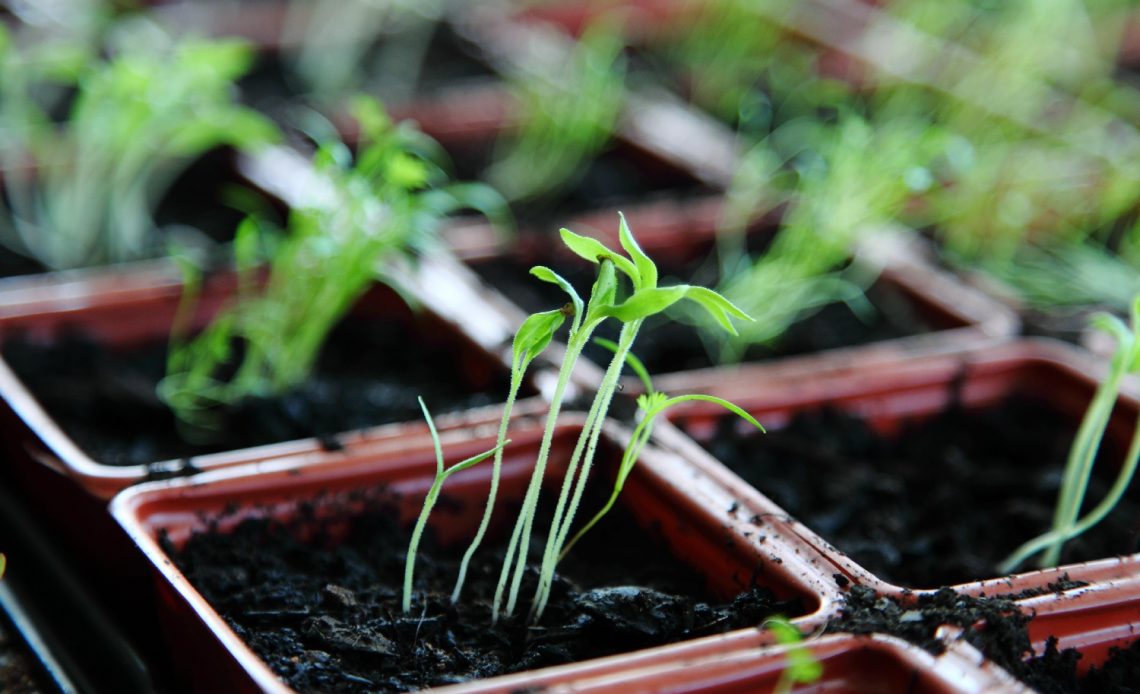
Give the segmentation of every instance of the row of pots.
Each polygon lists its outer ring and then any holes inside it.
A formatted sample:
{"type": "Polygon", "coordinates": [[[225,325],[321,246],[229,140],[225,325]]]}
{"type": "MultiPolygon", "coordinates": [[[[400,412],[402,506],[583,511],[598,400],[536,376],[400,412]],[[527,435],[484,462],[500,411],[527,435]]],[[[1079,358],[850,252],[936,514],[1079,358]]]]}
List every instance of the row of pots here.
{"type": "MultiPolygon", "coordinates": [[[[249,516],[291,517],[317,497],[383,486],[398,493],[403,521],[410,523],[431,480],[432,446],[422,422],[399,422],[337,436],[339,451],[314,438],[132,466],[103,465],[77,446],[5,361],[0,362],[8,472],[23,497],[44,509],[54,529],[95,576],[114,576],[138,601],[153,602],[178,680],[203,691],[282,690],[283,685],[176,567],[168,553],[193,533],[224,529],[249,516]]],[[[956,402],[982,408],[1017,390],[1046,395],[1073,420],[1081,415],[1103,366],[1081,351],[1057,343],[1010,340],[1019,327],[1014,313],[920,260],[912,247],[865,248],[883,266],[882,281],[893,286],[942,331],[776,362],[661,376],[656,385],[665,392],[707,392],[737,401],[775,431],[798,411],[830,404],[862,415],[883,433],[956,402]]],[[[727,595],[761,565],[764,585],[807,606],[793,621],[804,633],[819,630],[840,613],[851,586],[866,586],[907,603],[933,586],[896,586],[865,570],[729,470],[696,443],[717,433],[722,415],[695,406],[676,411],[657,431],[621,499],[643,526],[657,528],[707,579],[713,594],[727,595]]],[[[0,343],[17,336],[45,343],[76,332],[117,349],[164,341],[182,290],[176,271],[160,261],[120,271],[90,271],[6,281],[0,288],[0,343]]],[[[513,691],[527,687],[592,691],[668,689],[754,691],[775,687],[789,652],[765,630],[749,629],[624,655],[459,686],[456,691],[513,691]]],[[[1022,600],[1023,609],[1037,612],[1029,630],[1038,653],[1049,635],[1083,652],[1082,668],[1102,660],[1111,646],[1130,643],[1140,615],[1136,554],[956,586],[966,594],[1018,593],[1068,579],[1085,585],[1022,600]]],[[[451,346],[475,385],[507,363],[511,333],[525,312],[479,280],[471,268],[447,256],[428,257],[404,279],[431,318],[413,317],[379,288],[358,309],[368,320],[392,320],[451,346]]],[[[824,665],[824,684],[858,690],[866,682],[905,684],[923,691],[1015,691],[1021,686],[968,645],[951,637],[947,653],[936,657],[891,637],[828,635],[806,645],[824,665]]],[[[711,148],[675,147],[699,138],[660,139],[645,124],[667,110],[701,133],[704,123],[667,99],[637,102],[624,127],[624,143],[645,158],[681,167],[699,185],[719,188],[727,182],[723,140],[711,148]]],[[[635,202],[624,210],[650,255],[688,254],[682,248],[707,248],[720,212],[716,195],[691,200],[635,202]]],[[[443,143],[455,146],[484,140],[511,124],[500,89],[479,87],[444,93],[406,109],[443,143]]],[[[555,351],[532,375],[529,398],[518,406],[508,469],[516,494],[540,430],[532,423],[543,411],[553,378],[555,351]]],[[[452,461],[489,447],[499,412],[494,405],[439,417],[445,450],[452,461]]],[[[291,184],[292,159],[265,161],[279,152],[242,162],[243,174],[286,202],[304,191],[291,184]]],[[[447,231],[457,255],[475,265],[504,252],[483,225],[470,222],[447,231]]],[[[223,304],[233,288],[225,273],[213,277],[200,306],[199,325],[223,304]]],[[[448,496],[485,495],[486,472],[477,467],[449,481],[448,496]]],[[[573,229],[611,230],[616,215],[609,208],[566,223],[573,229]]],[[[1116,413],[1113,428],[1119,438],[1129,432],[1139,404],[1131,392],[1116,413]]],[[[471,506],[438,511],[438,528],[471,526],[471,506]]],[[[583,422],[574,414],[563,417],[557,441],[565,449],[583,422]]],[[[604,432],[613,457],[629,433],[614,421],[604,432]]],[[[574,383],[584,393],[596,386],[600,372],[586,363],[574,383]]],[[[526,263],[544,260],[540,244],[514,252],[526,263]]]]}
{"type": "MultiPolygon", "coordinates": [[[[24,494],[51,509],[66,534],[82,529],[93,565],[133,574],[142,564],[136,548],[116,538],[106,547],[89,544],[92,535],[116,536],[103,503],[114,495],[111,513],[149,560],[166,633],[177,635],[178,672],[199,686],[280,688],[280,684],[179,572],[158,540],[178,544],[192,531],[225,526],[249,513],[291,514],[313,493],[384,486],[401,491],[403,519],[410,522],[430,481],[432,444],[420,422],[391,424],[339,437],[344,451],[329,451],[317,440],[296,441],[196,457],[188,477],[138,484],[162,469],[178,469],[178,461],[143,468],[107,466],[94,461],[69,439],[6,364],[0,364],[7,408],[9,461],[24,494]],[[216,650],[223,644],[239,655],[225,658],[216,650]],[[204,662],[226,663],[206,671],[195,665],[204,662]]],[[[1046,395],[1075,420],[1084,409],[1103,365],[1075,348],[1046,341],[1008,341],[1016,320],[967,289],[965,301],[947,293],[954,282],[901,252],[883,273],[929,311],[958,316],[957,327],[925,335],[774,362],[663,375],[655,383],[665,392],[705,392],[734,400],[774,430],[800,411],[830,404],[864,415],[878,431],[897,430],[901,422],[940,411],[954,398],[968,407],[983,407],[1017,391],[1046,395]],[[973,307],[976,322],[962,318],[963,307],[973,307]]],[[[742,568],[758,562],[766,566],[765,583],[780,594],[799,596],[810,608],[793,622],[806,632],[820,628],[840,612],[845,590],[856,584],[905,601],[933,586],[893,586],[862,568],[716,461],[692,439],[705,440],[716,433],[721,415],[696,405],[675,411],[669,424],[661,425],[622,498],[645,525],[659,526],[715,582],[739,580],[742,568]],[[736,552],[723,552],[723,533],[731,533],[736,552]]],[[[158,263],[131,275],[99,272],[11,281],[3,289],[0,336],[31,335],[44,339],[79,331],[118,347],[163,340],[179,296],[178,281],[158,263]]],[[[1016,593],[1056,582],[1062,575],[1086,584],[1051,599],[1036,596],[1024,604],[1041,615],[1031,624],[1038,651],[1046,635],[1059,635],[1062,646],[1082,646],[1088,663],[1104,656],[1109,645],[1127,642],[1136,619],[1133,589],[1137,559],[1135,555],[957,586],[966,594],[1016,593]]],[[[592,687],[622,681],[650,683],[676,669],[675,658],[700,665],[684,672],[709,678],[728,671],[748,682],[778,673],[781,649],[765,631],[752,629],[637,654],[539,672],[539,684],[571,681],[592,687]]],[[[443,324],[484,369],[503,363],[510,328],[523,314],[458,263],[443,257],[427,259],[408,283],[443,324]]],[[[499,408],[486,407],[439,418],[449,461],[488,448],[499,408]]],[[[812,645],[824,663],[860,663],[844,653],[869,651],[905,669],[930,658],[884,638],[827,637],[812,645]]],[[[517,407],[513,473],[522,475],[539,431],[532,421],[544,410],[544,397],[537,394],[517,407]]],[[[979,658],[956,645],[928,675],[981,691],[997,681],[962,664],[979,658]]],[[[476,468],[448,483],[448,495],[483,494],[487,474],[476,468]]],[[[201,320],[223,303],[232,285],[222,274],[204,295],[201,320]]],[[[1137,401],[1131,394],[1117,412],[1112,431],[1124,436],[1136,417],[1137,401]]],[[[520,675],[470,686],[475,690],[517,687],[520,675]]],[[[565,442],[582,423],[572,414],[564,419],[559,440],[565,442]]],[[[537,370],[532,392],[543,393],[552,365],[537,370]]],[[[587,367],[577,377],[579,387],[588,391],[598,376],[587,367]]],[[[615,448],[627,433],[615,422],[605,432],[615,448]]],[[[859,678],[858,667],[836,664],[836,676],[859,678]]],[[[378,300],[380,320],[393,318],[390,303],[378,300]]]]}

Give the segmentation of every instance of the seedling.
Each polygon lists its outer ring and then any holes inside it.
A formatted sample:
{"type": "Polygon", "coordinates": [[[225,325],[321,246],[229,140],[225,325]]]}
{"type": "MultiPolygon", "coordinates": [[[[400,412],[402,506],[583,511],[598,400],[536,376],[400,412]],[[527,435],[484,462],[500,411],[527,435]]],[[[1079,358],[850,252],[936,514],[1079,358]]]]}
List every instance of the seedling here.
{"type": "Polygon", "coordinates": [[[809,684],[819,680],[823,673],[823,666],[806,645],[800,631],[784,617],[776,616],[766,620],[761,626],[771,631],[779,644],[786,648],[787,663],[774,690],[774,694],[788,694],[796,684],[809,684]]]}
{"type": "MultiPolygon", "coordinates": [[[[742,418],[762,432],[764,428],[753,416],[735,404],[715,396],[704,394],[692,394],[670,397],[654,389],[648,371],[643,364],[631,351],[626,354],[626,362],[641,380],[646,392],[638,397],[637,404],[641,414],[622,456],[611,495],[601,509],[564,545],[559,557],[560,562],[575,544],[611,510],[624,487],[625,482],[635,466],[651,436],[656,418],[671,407],[689,402],[707,402],[718,405],[742,418]]],[[[619,345],[603,338],[596,338],[595,341],[616,354],[619,345]]]]}
{"type": "Polygon", "coordinates": [[[382,85],[386,99],[407,99],[416,83],[426,57],[428,45],[445,8],[443,0],[290,0],[285,30],[285,43],[298,45],[293,61],[293,70],[316,96],[323,98],[337,97],[362,87],[363,76],[367,72],[373,84],[382,85]],[[384,41],[376,61],[369,61],[368,57],[382,36],[384,41]]]}
{"type": "Polygon", "coordinates": [[[537,54],[524,65],[519,65],[513,78],[515,96],[520,106],[520,129],[506,135],[496,145],[495,162],[487,173],[487,180],[510,200],[527,200],[555,193],[576,181],[589,160],[607,146],[616,127],[624,101],[625,62],[622,55],[623,45],[619,29],[604,23],[594,23],[581,37],[568,56],[537,54]]]}
{"type": "Polygon", "coordinates": [[[231,405],[250,397],[272,397],[294,388],[308,376],[330,331],[377,278],[399,289],[396,271],[433,242],[442,217],[465,206],[482,210],[497,220],[506,204],[484,186],[445,184],[442,172],[416,153],[423,135],[410,124],[393,124],[377,102],[364,99],[355,105],[364,144],[354,163],[351,152],[340,142],[327,142],[314,154],[314,167],[328,186],[324,193],[291,213],[285,237],[270,239],[255,220],[247,220],[238,231],[233,250],[239,278],[236,302],[220,313],[202,334],[190,340],[188,318],[196,298],[197,276],[192,269],[188,272],[183,307],[173,329],[167,374],[158,391],[183,422],[207,430],[213,425],[217,407],[231,405]],[[262,250],[270,253],[266,280],[259,283],[255,273],[262,250]]]}
{"type": "Polygon", "coordinates": [[[2,578],[6,571],[6,556],[0,552],[0,578],[2,578]]]}
{"type": "Polygon", "coordinates": [[[1082,421],[1069,453],[1055,510],[1052,530],[1025,543],[1000,565],[1002,573],[1010,573],[1036,554],[1041,553],[1039,567],[1057,566],[1064,543],[1093,527],[1111,512],[1128,489],[1140,458],[1140,418],[1137,422],[1130,446],[1115,481],[1103,500],[1083,517],[1078,519],[1094,464],[1124,378],[1129,373],[1140,373],[1140,296],[1133,300],[1131,315],[1131,328],[1111,314],[1100,314],[1094,318],[1094,325],[1116,338],[1117,347],[1110,363],[1107,377],[1097,390],[1082,421]]]}
{"type": "Polygon", "coordinates": [[[425,499],[424,504],[413,530],[407,554],[402,607],[405,613],[410,612],[414,574],[415,556],[428,519],[437,500],[443,484],[451,475],[469,468],[494,455],[501,457],[501,450],[511,441],[505,440],[486,452],[473,456],[445,469],[441,443],[435,424],[421,396],[418,400],[428,426],[433,443],[436,460],[436,475],[425,499]]]}
{"type": "Polygon", "coordinates": [[[278,139],[278,131],[267,118],[236,103],[233,81],[247,70],[253,57],[249,45],[231,40],[174,42],[152,26],[135,24],[121,28],[123,39],[111,59],[102,59],[73,51],[51,52],[20,50],[0,27],[0,162],[7,209],[0,209],[0,242],[55,269],[119,262],[162,254],[152,214],[158,202],[187,164],[208,150],[224,145],[248,150],[278,139]],[[45,85],[74,89],[74,99],[65,123],[53,123],[48,105],[36,100],[45,85]]]}

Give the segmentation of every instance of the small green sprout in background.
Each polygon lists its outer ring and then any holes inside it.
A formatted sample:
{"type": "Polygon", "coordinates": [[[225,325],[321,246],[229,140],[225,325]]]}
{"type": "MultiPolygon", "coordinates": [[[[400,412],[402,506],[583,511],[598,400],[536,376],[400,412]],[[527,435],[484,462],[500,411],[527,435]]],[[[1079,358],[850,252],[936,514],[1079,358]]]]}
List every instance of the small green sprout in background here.
{"type": "Polygon", "coordinates": [[[809,684],[817,681],[823,676],[823,666],[806,645],[800,631],[783,616],[768,618],[761,626],[772,631],[778,644],[786,647],[787,663],[774,690],[774,694],[788,694],[796,684],[809,684]]]}
{"type": "Polygon", "coordinates": [[[6,556],[2,553],[0,553],[0,578],[3,577],[6,571],[6,562],[7,564],[6,556]]]}
{"type": "Polygon", "coordinates": [[[363,98],[356,103],[356,115],[361,125],[362,147],[356,158],[340,141],[327,142],[314,154],[314,168],[328,186],[324,194],[290,213],[287,234],[277,239],[264,233],[259,222],[249,218],[239,229],[233,247],[239,278],[237,299],[217,316],[204,332],[191,339],[185,318],[191,315],[199,280],[189,265],[183,308],[172,332],[166,379],[159,384],[159,394],[183,422],[206,432],[214,425],[217,408],[232,405],[246,398],[278,396],[300,384],[310,373],[331,330],[376,279],[400,289],[394,273],[435,242],[436,231],[444,216],[469,206],[497,219],[506,203],[484,186],[471,184],[446,184],[444,172],[417,154],[418,144],[425,136],[409,123],[393,124],[377,102],[363,98]],[[255,275],[263,254],[270,255],[267,279],[261,284],[255,275]],[[232,376],[223,375],[232,360],[241,360],[232,376]]]}
{"type": "Polygon", "coordinates": [[[474,466],[493,455],[501,458],[502,449],[510,443],[509,439],[500,442],[492,449],[464,460],[450,467],[445,469],[441,443],[435,424],[421,396],[418,400],[428,426],[433,443],[436,460],[436,475],[426,496],[422,509],[412,533],[406,560],[402,607],[405,613],[410,611],[411,606],[415,558],[422,535],[431,512],[437,500],[443,484],[451,475],[474,466]]]}
{"type": "Polygon", "coordinates": [[[290,0],[283,38],[286,46],[297,45],[291,68],[317,98],[336,98],[365,87],[365,74],[371,84],[382,88],[384,99],[402,101],[410,98],[424,64],[429,44],[446,7],[446,0],[290,0]],[[373,61],[368,58],[374,49],[378,52],[373,61]]]}
{"type": "Polygon", "coordinates": [[[233,81],[247,71],[253,56],[250,46],[235,40],[175,41],[152,24],[133,19],[114,27],[111,57],[103,58],[77,50],[43,51],[22,48],[0,27],[0,163],[6,171],[3,181],[7,209],[0,209],[0,242],[56,270],[124,261],[163,254],[165,247],[158,237],[152,214],[163,194],[190,162],[209,150],[224,145],[250,150],[279,139],[278,130],[267,118],[237,103],[233,81]],[[64,123],[52,122],[51,106],[37,99],[44,85],[75,89],[74,100],[64,123]]]}
{"type": "Polygon", "coordinates": [[[1002,573],[1010,573],[1034,555],[1042,553],[1038,566],[1049,567],[1058,565],[1064,543],[1093,527],[1111,512],[1128,489],[1140,458],[1140,418],[1137,422],[1130,446],[1113,486],[1097,506],[1078,520],[1093,466],[1116,402],[1124,378],[1127,374],[1140,373],[1140,295],[1134,299],[1131,314],[1131,328],[1111,314],[1098,314],[1094,319],[1094,324],[1114,337],[1117,342],[1117,348],[1111,360],[1107,377],[1097,390],[1082,421],[1069,453],[1055,510],[1052,530],[1023,544],[999,566],[1002,573]]]}
{"type": "Polygon", "coordinates": [[[556,51],[546,54],[539,51],[550,48],[544,44],[534,45],[535,58],[518,67],[513,79],[515,96],[519,104],[519,130],[505,134],[496,144],[495,159],[485,178],[510,200],[527,200],[555,193],[574,183],[581,175],[587,163],[607,146],[617,126],[625,96],[625,63],[622,53],[624,46],[620,30],[602,20],[591,25],[566,56],[556,51]]]}

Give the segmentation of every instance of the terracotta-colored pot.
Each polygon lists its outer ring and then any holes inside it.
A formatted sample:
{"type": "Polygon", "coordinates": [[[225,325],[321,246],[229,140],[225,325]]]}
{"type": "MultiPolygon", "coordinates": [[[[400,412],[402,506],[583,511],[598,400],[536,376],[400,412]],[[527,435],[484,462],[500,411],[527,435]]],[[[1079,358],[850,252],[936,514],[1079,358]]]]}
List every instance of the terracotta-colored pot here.
{"type": "MultiPolygon", "coordinates": [[[[181,294],[181,281],[172,263],[156,261],[129,268],[83,271],[8,280],[0,285],[0,342],[17,335],[47,342],[59,335],[79,333],[113,349],[166,341],[181,294]]],[[[442,257],[427,258],[405,277],[407,290],[426,311],[414,315],[390,289],[377,288],[356,306],[357,314],[416,325],[421,339],[455,344],[454,355],[476,387],[493,372],[504,371],[513,327],[500,314],[480,301],[480,290],[463,279],[464,268],[442,257]]],[[[154,475],[183,468],[179,461],[157,461],[147,466],[112,466],[99,463],[81,450],[50,416],[7,364],[0,359],[0,396],[4,397],[5,445],[14,454],[12,463],[18,475],[45,476],[44,466],[73,480],[93,495],[108,498],[123,487],[154,475]]],[[[194,458],[194,467],[203,470],[284,455],[295,455],[321,449],[319,442],[308,440],[262,446],[253,451],[229,451],[194,458]]],[[[233,275],[223,274],[210,277],[200,299],[195,323],[203,326],[232,295],[233,275]]],[[[422,421],[403,426],[391,425],[346,436],[343,443],[350,446],[358,439],[401,437],[407,430],[424,431],[422,421]]],[[[498,417],[496,407],[456,417],[441,417],[444,426],[458,426],[498,417]]]]}
{"type": "MultiPolygon", "coordinates": [[[[699,392],[721,396],[742,406],[770,428],[782,428],[796,413],[828,406],[861,416],[873,429],[885,434],[898,431],[905,421],[930,417],[956,401],[969,410],[982,408],[1015,393],[1044,399],[1075,423],[1082,415],[1103,372],[1103,365],[1086,353],[1061,343],[1044,340],[1020,341],[941,354],[909,355],[822,355],[764,365],[665,376],[657,380],[658,389],[670,393],[699,392]]],[[[1106,581],[1140,574],[1140,554],[974,581],[954,588],[970,594],[1016,593],[1056,582],[1066,574],[1075,581],[1106,581]]],[[[712,458],[705,450],[674,428],[662,426],[657,431],[660,444],[691,459],[701,469],[734,491],[746,513],[787,515],[785,511],[712,458]]],[[[847,580],[873,587],[877,592],[906,601],[934,586],[896,586],[872,575],[807,527],[793,522],[799,536],[822,553],[847,580]]],[[[669,419],[699,441],[715,435],[723,414],[719,409],[696,403],[674,409],[669,419]]],[[[1122,395],[1109,426],[1108,437],[1127,446],[1140,408],[1136,387],[1129,386],[1122,395]]]]}
{"type": "Polygon", "coordinates": [[[1076,648],[1083,656],[1077,663],[1078,672],[1084,674],[1092,665],[1101,665],[1107,659],[1112,648],[1126,648],[1140,638],[1140,569],[1133,563],[1133,571],[1129,577],[1102,581],[1067,592],[1060,597],[1050,594],[1024,601],[1024,609],[1036,611],[1036,616],[1028,625],[1035,652],[1042,653],[1049,637],[1057,638],[1059,649],[1076,648]]]}
{"type": "MultiPolygon", "coordinates": [[[[287,691],[285,687],[192,586],[161,548],[158,537],[178,548],[195,532],[228,532],[240,520],[251,517],[294,518],[302,506],[318,517],[344,512],[344,499],[362,499],[369,489],[385,489],[385,499],[397,504],[402,523],[410,525],[417,515],[435,467],[429,438],[409,436],[366,452],[351,448],[346,456],[321,455],[318,465],[311,457],[266,461],[255,470],[238,468],[132,487],[115,498],[110,510],[150,560],[158,581],[170,650],[182,677],[202,691],[287,691]],[[318,499],[333,499],[328,508],[318,499]]],[[[757,526],[726,513],[734,501],[721,486],[680,459],[649,447],[627,481],[619,503],[631,512],[640,526],[653,528],[665,538],[672,554],[706,576],[712,593],[725,597],[750,584],[757,566],[762,566],[761,582],[780,596],[801,598],[806,610],[794,623],[807,630],[820,626],[835,612],[838,590],[810,563],[811,551],[794,539],[785,544],[779,522],[757,526]]],[[[458,686],[453,691],[514,691],[761,645],[770,640],[770,635],[755,628],[663,647],[458,686]]],[[[480,502],[462,503],[463,498],[485,499],[490,467],[478,466],[449,478],[443,494],[461,503],[439,503],[430,521],[441,543],[459,542],[470,535],[483,506],[480,502]]],[[[512,443],[505,455],[499,508],[507,507],[523,493],[542,433],[541,421],[524,419],[511,429],[512,443]]],[[[453,431],[443,434],[443,451],[450,462],[489,448],[495,436],[453,431]]],[[[568,415],[559,422],[552,449],[551,470],[563,467],[585,419],[580,415],[568,415]]],[[[607,424],[595,474],[611,473],[628,432],[607,424]]]]}
{"type": "MultiPolygon", "coordinates": [[[[814,682],[797,685],[792,692],[905,692],[917,694],[1024,692],[1026,689],[964,642],[952,643],[942,655],[936,656],[894,637],[877,635],[867,636],[833,634],[805,640],[803,646],[822,667],[822,676],[814,682]]],[[[728,653],[697,660],[629,670],[549,689],[550,694],[565,692],[585,693],[620,692],[701,692],[707,694],[747,694],[777,692],[788,663],[788,646],[769,646],[757,649],[728,653]]]]}

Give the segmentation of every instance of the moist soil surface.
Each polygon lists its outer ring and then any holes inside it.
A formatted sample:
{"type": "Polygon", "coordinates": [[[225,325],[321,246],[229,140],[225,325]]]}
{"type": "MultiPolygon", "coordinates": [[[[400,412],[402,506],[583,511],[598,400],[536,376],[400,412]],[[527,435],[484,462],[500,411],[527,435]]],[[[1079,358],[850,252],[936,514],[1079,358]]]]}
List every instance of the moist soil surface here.
{"type": "MultiPolygon", "coordinates": [[[[874,574],[895,584],[916,588],[928,588],[999,576],[996,565],[1022,543],[1049,529],[1064,464],[1076,424],[1036,400],[1014,398],[977,412],[954,408],[926,421],[908,423],[896,438],[883,438],[856,416],[831,410],[801,412],[786,427],[760,435],[748,435],[727,418],[714,440],[707,444],[710,452],[771,499],[874,574]]],[[[1140,504],[1133,493],[1100,525],[1065,545],[1063,564],[1137,552],[1140,504]]],[[[1103,498],[1112,481],[1106,460],[1117,459],[1113,444],[1106,441],[1086,498],[1086,510],[1103,498]]]]}
{"type": "MultiPolygon", "coordinates": [[[[1082,656],[1076,649],[1059,650],[1054,639],[1049,639],[1043,652],[1034,653],[1027,629],[1032,617],[1020,611],[1011,598],[1020,596],[978,598],[959,594],[947,588],[917,597],[913,602],[904,605],[892,599],[879,596],[867,586],[853,586],[848,594],[840,616],[829,625],[828,630],[861,634],[890,634],[904,639],[937,655],[945,651],[945,641],[935,635],[940,626],[949,625],[961,629],[961,637],[1009,672],[1042,694],[1131,694],[1140,678],[1140,640],[1134,641],[1129,648],[1111,650],[1109,660],[1098,666],[1093,666],[1082,676],[1078,676],[1077,665],[1082,656]]],[[[1051,592],[1059,592],[1077,585],[1064,576],[1060,582],[1046,587],[1051,592]]]]}
{"type": "Polygon", "coordinates": [[[37,694],[43,690],[37,683],[33,675],[34,671],[31,658],[20,648],[5,624],[0,623],[0,691],[10,694],[37,694]]]}
{"type": "MultiPolygon", "coordinates": [[[[394,526],[390,514],[375,509],[356,518],[343,541],[328,542],[319,531],[304,544],[287,527],[262,520],[244,522],[231,534],[194,535],[175,559],[188,578],[246,642],[286,681],[300,692],[401,691],[448,684],[598,657],[761,624],[767,616],[803,614],[800,604],[776,601],[767,589],[753,586],[726,604],[709,600],[703,577],[675,559],[624,512],[615,510],[578,545],[560,567],[549,605],[538,627],[518,617],[491,622],[491,604],[503,554],[487,542],[473,560],[460,604],[450,605],[461,547],[440,551],[428,537],[417,555],[415,597],[410,615],[401,612],[401,591],[408,535],[394,526]]],[[[532,594],[536,571],[532,569],[519,596],[524,614],[532,594]]],[[[541,540],[532,543],[531,557],[541,552],[541,540]]]]}
{"type": "Polygon", "coordinates": [[[122,351],[112,350],[78,333],[46,343],[13,336],[3,346],[4,357],[46,410],[77,443],[97,461],[111,465],[144,465],[157,461],[182,459],[186,471],[193,471],[190,456],[316,436],[329,448],[337,448],[336,433],[397,421],[423,421],[416,396],[422,396],[434,415],[506,400],[508,373],[438,322],[425,318],[404,320],[349,317],[333,330],[313,374],[303,385],[282,397],[249,400],[222,413],[217,427],[200,440],[190,440],[155,391],[165,372],[167,346],[164,341],[122,351]]]}
{"type": "MultiPolygon", "coordinates": [[[[793,324],[775,344],[750,346],[743,356],[743,361],[762,361],[926,333],[945,327],[927,318],[899,287],[878,280],[867,289],[866,296],[874,310],[866,315],[857,314],[843,302],[833,303],[793,324]]],[[[647,321],[632,350],[653,375],[711,367],[716,363],[693,325],[658,316],[647,321]]],[[[557,308],[567,302],[567,296],[556,286],[540,281],[529,273],[530,265],[508,257],[473,263],[474,270],[486,281],[529,313],[557,308]]],[[[593,265],[586,261],[543,262],[572,283],[585,301],[595,277],[593,265]]],[[[660,268],[664,285],[687,282],[714,287],[715,280],[700,276],[706,268],[697,262],[684,266],[660,268]]],[[[585,355],[604,367],[612,359],[612,352],[591,344],[585,355]]],[[[618,327],[611,321],[600,326],[596,335],[617,340],[618,327]]],[[[709,326],[717,338],[722,332],[719,327],[709,326]]]]}

